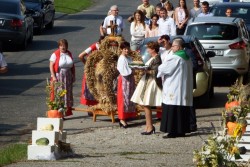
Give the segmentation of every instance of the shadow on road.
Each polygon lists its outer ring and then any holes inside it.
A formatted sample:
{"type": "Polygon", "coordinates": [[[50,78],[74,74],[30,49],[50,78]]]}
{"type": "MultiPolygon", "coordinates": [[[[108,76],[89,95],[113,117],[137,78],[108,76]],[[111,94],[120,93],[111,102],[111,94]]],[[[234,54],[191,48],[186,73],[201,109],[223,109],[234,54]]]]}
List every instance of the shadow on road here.
{"type": "Polygon", "coordinates": [[[0,99],[3,98],[8,98],[3,96],[10,95],[18,95],[27,90],[44,81],[45,80],[33,79],[3,79],[5,80],[1,80],[0,85],[0,89],[1,95],[0,99]]]}
{"type": "Polygon", "coordinates": [[[85,25],[80,26],[69,26],[71,25],[67,26],[62,26],[58,25],[56,26],[51,30],[47,30],[42,33],[42,35],[57,35],[67,33],[79,31],[84,29],[84,27],[83,26],[85,25]]]}

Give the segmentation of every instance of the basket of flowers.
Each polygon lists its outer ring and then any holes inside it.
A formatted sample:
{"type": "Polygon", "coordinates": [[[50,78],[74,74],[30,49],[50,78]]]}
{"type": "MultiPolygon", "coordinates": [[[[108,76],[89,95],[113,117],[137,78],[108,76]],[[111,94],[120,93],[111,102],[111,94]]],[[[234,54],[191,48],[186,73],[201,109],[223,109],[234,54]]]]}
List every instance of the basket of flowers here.
{"type": "Polygon", "coordinates": [[[64,96],[66,94],[66,90],[64,89],[63,88],[63,83],[61,82],[56,82],[48,81],[47,79],[46,91],[47,95],[46,100],[47,107],[48,105],[47,117],[52,118],[62,118],[66,110],[64,96]]]}

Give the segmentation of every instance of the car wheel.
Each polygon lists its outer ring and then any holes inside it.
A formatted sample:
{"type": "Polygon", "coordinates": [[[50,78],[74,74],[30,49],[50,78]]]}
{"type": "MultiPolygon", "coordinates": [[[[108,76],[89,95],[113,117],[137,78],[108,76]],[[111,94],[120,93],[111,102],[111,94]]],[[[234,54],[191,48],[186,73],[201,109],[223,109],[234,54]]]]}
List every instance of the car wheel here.
{"type": "Polygon", "coordinates": [[[47,30],[48,29],[52,29],[54,26],[54,14],[53,17],[50,23],[49,23],[45,26],[47,30]]]}
{"type": "Polygon", "coordinates": [[[210,92],[208,91],[203,95],[201,96],[196,98],[195,100],[196,100],[197,107],[202,108],[208,108],[209,106],[210,96],[210,92]]]}
{"type": "Polygon", "coordinates": [[[26,33],[25,38],[23,42],[20,46],[21,51],[22,50],[25,50],[27,47],[29,38],[28,40],[27,35],[26,33]]]}
{"type": "Polygon", "coordinates": [[[214,95],[214,85],[212,83],[209,91],[209,98],[212,98],[214,95]]]}
{"type": "Polygon", "coordinates": [[[249,83],[249,76],[250,78],[249,73],[250,75],[249,70],[247,73],[243,75],[243,84],[245,84],[249,83]]]}
{"type": "Polygon", "coordinates": [[[33,29],[29,31],[31,31],[30,34],[29,43],[32,43],[33,41],[33,30],[33,29]]]}
{"type": "Polygon", "coordinates": [[[43,29],[44,25],[44,24],[43,20],[42,20],[40,25],[37,30],[37,34],[40,34],[38,35],[42,34],[43,29]]]}

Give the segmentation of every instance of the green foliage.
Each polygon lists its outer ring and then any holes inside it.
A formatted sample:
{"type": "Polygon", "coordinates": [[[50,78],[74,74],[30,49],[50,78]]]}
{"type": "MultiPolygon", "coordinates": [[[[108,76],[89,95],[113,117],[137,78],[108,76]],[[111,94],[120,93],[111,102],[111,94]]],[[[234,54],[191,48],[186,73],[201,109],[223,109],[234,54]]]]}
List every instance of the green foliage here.
{"type": "Polygon", "coordinates": [[[211,136],[205,141],[200,151],[199,150],[195,150],[194,152],[194,156],[193,160],[197,165],[199,167],[217,167],[224,166],[237,167],[236,163],[233,160],[233,158],[240,158],[238,149],[237,144],[237,139],[233,137],[225,135],[221,135],[217,134],[218,135],[211,136]]]}
{"type": "Polygon", "coordinates": [[[56,12],[60,12],[70,14],[76,13],[80,12],[85,9],[92,5],[94,3],[90,0],[55,0],[55,4],[56,12]]]}
{"type": "Polygon", "coordinates": [[[6,165],[9,164],[22,160],[27,159],[27,146],[29,145],[25,144],[13,144],[11,145],[10,145],[0,150],[0,166],[6,165]]]}

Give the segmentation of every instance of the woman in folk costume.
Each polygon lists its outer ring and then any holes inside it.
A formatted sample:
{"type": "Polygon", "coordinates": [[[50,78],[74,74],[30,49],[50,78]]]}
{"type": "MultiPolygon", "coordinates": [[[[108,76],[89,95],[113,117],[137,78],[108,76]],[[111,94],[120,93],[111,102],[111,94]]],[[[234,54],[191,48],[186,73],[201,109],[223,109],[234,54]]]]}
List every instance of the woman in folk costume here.
{"type": "Polygon", "coordinates": [[[162,103],[162,90],[161,92],[162,87],[162,83],[161,78],[156,78],[158,71],[158,66],[162,63],[159,53],[158,55],[159,49],[159,44],[156,42],[149,42],[147,45],[147,50],[151,57],[146,63],[145,65],[148,65],[148,67],[145,71],[145,73],[139,82],[133,95],[131,99],[133,102],[143,106],[145,111],[146,122],[146,126],[145,131],[140,134],[145,135],[150,135],[154,133],[155,133],[155,127],[153,126],[152,119],[152,115],[151,106],[156,106],[160,107],[162,103]]]}
{"type": "Polygon", "coordinates": [[[63,89],[66,89],[67,92],[65,96],[64,95],[65,102],[67,109],[65,116],[69,116],[73,114],[72,112],[73,100],[73,84],[75,81],[75,68],[72,55],[70,51],[68,49],[68,43],[66,39],[63,39],[59,40],[58,45],[59,49],[58,49],[51,55],[50,60],[50,67],[51,79],[54,83],[55,82],[59,81],[63,83],[63,89]]]}
{"type": "Polygon", "coordinates": [[[175,39],[172,44],[172,48],[173,54],[167,56],[162,65],[159,66],[158,70],[159,72],[157,77],[163,78],[163,92],[162,99],[163,97],[162,110],[162,118],[161,122],[160,131],[167,133],[169,133],[162,138],[167,138],[184,137],[186,133],[190,133],[190,106],[192,106],[193,100],[193,71],[192,62],[188,55],[187,55],[183,49],[183,43],[182,39],[175,39]]]}
{"type": "MultiPolygon", "coordinates": [[[[83,73],[82,86],[82,91],[80,99],[80,103],[84,105],[96,105],[98,103],[90,92],[87,86],[86,79],[85,73],[84,75],[83,73]]],[[[101,36],[98,41],[99,42],[94,43],[89,47],[81,53],[80,53],[78,57],[79,57],[79,58],[85,66],[86,60],[86,59],[90,53],[96,50],[99,50],[100,44],[102,39],[103,41],[104,37],[105,36],[101,36]]],[[[91,115],[91,113],[87,113],[90,115],[91,115]]]]}
{"type": "Polygon", "coordinates": [[[120,121],[119,123],[120,127],[127,128],[128,124],[126,123],[126,119],[136,117],[135,105],[134,103],[130,101],[130,99],[135,89],[135,82],[133,72],[129,65],[132,61],[132,60],[129,56],[130,49],[130,45],[128,42],[125,42],[121,43],[120,48],[122,51],[121,55],[119,57],[117,64],[117,70],[118,70],[120,74],[118,78],[117,95],[117,103],[118,117],[120,121]]]}

